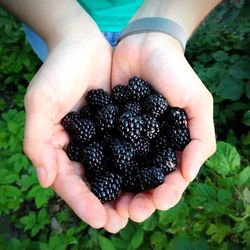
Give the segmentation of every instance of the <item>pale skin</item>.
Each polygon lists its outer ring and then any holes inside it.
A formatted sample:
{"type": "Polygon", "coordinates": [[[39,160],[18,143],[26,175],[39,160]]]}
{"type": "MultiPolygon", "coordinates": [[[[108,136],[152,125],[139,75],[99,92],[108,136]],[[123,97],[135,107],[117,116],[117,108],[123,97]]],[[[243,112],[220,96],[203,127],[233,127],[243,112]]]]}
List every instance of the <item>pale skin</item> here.
{"type": "MultiPolygon", "coordinates": [[[[95,228],[103,228],[112,233],[116,233],[125,227],[129,218],[137,222],[145,221],[156,209],[167,210],[178,202],[189,183],[194,179],[203,163],[215,150],[215,137],[213,121],[213,98],[185,59],[181,46],[176,40],[165,34],[153,33],[133,35],[123,39],[113,51],[90,16],[74,0],[21,0],[0,0],[0,4],[30,26],[45,39],[49,47],[49,56],[30,83],[25,98],[25,108],[27,113],[25,130],[24,145],[25,152],[36,168],[40,184],[44,187],[52,187],[56,192],[84,222],[95,228]],[[82,179],[83,172],[82,167],[78,164],[70,162],[64,151],[69,139],[66,133],[60,124],[60,120],[71,110],[77,110],[83,102],[84,96],[89,89],[96,88],[103,88],[109,91],[115,85],[119,83],[126,83],[129,76],[137,75],[154,84],[155,88],[163,94],[169,101],[170,105],[185,108],[189,118],[188,124],[191,136],[191,142],[178,157],[180,162],[178,170],[166,176],[164,184],[151,191],[135,195],[127,193],[122,195],[118,201],[102,205],[94,195],[90,192],[88,187],[82,179]]],[[[166,17],[176,21],[184,27],[190,36],[201,21],[220,1],[216,0],[206,1],[193,0],[187,1],[182,0],[152,1],[146,0],[132,20],[143,17],[156,16],[166,17]]]]}

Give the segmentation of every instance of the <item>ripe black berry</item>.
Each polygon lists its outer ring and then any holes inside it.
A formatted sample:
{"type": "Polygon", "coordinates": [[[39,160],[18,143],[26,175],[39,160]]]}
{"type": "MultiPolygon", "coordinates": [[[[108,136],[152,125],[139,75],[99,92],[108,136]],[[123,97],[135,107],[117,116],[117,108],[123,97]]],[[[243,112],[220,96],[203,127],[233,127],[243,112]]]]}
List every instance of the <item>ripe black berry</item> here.
{"type": "Polygon", "coordinates": [[[117,140],[111,145],[111,149],[112,159],[113,163],[119,173],[123,173],[125,168],[129,165],[133,158],[135,154],[135,151],[132,145],[124,141],[121,141],[117,140]]]}
{"type": "Polygon", "coordinates": [[[86,119],[82,119],[80,115],[78,113],[74,112],[70,112],[69,114],[65,116],[62,120],[62,124],[68,133],[76,138],[75,142],[78,142],[78,144],[83,144],[91,140],[91,139],[95,134],[96,132],[94,124],[90,120],[86,119]]]}
{"type": "Polygon", "coordinates": [[[119,111],[118,107],[117,107],[113,105],[108,105],[104,107],[99,111],[98,110],[96,117],[98,125],[97,125],[100,130],[102,131],[107,130],[111,130],[115,128],[116,122],[118,117],[119,111]]]}
{"type": "Polygon", "coordinates": [[[94,89],[96,90],[91,90],[87,93],[86,98],[87,104],[96,109],[100,109],[112,103],[111,97],[110,97],[109,93],[102,89],[94,89]]]}
{"type": "Polygon", "coordinates": [[[90,106],[84,106],[80,109],[79,113],[80,113],[81,118],[85,118],[90,119],[93,117],[93,111],[90,106]]]}
{"type": "Polygon", "coordinates": [[[162,169],[157,167],[154,167],[150,168],[144,168],[140,170],[140,177],[142,189],[141,191],[152,189],[158,186],[164,182],[164,174],[162,169]]]}
{"type": "Polygon", "coordinates": [[[180,108],[176,107],[169,107],[166,112],[166,117],[169,126],[180,127],[187,127],[187,116],[184,110],[180,108]]]}
{"type": "Polygon", "coordinates": [[[141,108],[139,103],[137,102],[129,102],[125,104],[124,105],[122,109],[122,111],[123,113],[128,112],[132,113],[136,115],[139,115],[141,112],[141,108]]]}
{"type": "Polygon", "coordinates": [[[149,115],[144,115],[142,116],[143,122],[143,133],[147,138],[152,139],[156,137],[160,131],[160,127],[158,122],[155,117],[153,117],[149,115]]]}
{"type": "Polygon", "coordinates": [[[162,95],[158,94],[155,94],[148,96],[145,100],[143,104],[144,104],[145,111],[149,114],[154,116],[157,117],[161,116],[166,110],[168,106],[168,103],[166,99],[162,95]]]}
{"type": "Polygon", "coordinates": [[[81,120],[81,118],[79,114],[77,112],[73,111],[71,112],[70,112],[64,117],[63,118],[61,122],[62,125],[66,131],[70,134],[74,134],[77,129],[76,127],[75,129],[75,123],[79,120],[81,120]]]}
{"type": "Polygon", "coordinates": [[[126,168],[122,175],[123,177],[122,189],[125,191],[130,192],[140,192],[143,188],[141,184],[141,181],[139,172],[140,166],[138,162],[134,160],[130,162],[130,163],[126,168]]]}
{"type": "Polygon", "coordinates": [[[135,142],[134,144],[135,154],[138,156],[146,156],[150,151],[150,141],[146,138],[140,137],[142,138],[138,138],[135,142]]]}
{"type": "Polygon", "coordinates": [[[95,178],[91,183],[91,190],[95,195],[102,203],[116,199],[121,188],[122,181],[122,177],[119,174],[111,172],[105,172],[104,174],[95,178]]]}
{"type": "Polygon", "coordinates": [[[137,139],[138,139],[142,130],[142,124],[143,126],[142,118],[139,116],[134,115],[133,113],[127,112],[125,113],[119,117],[118,124],[118,128],[120,132],[124,139],[126,139],[132,142],[133,142],[137,139]]]}
{"type": "Polygon", "coordinates": [[[120,85],[116,85],[112,90],[111,94],[111,98],[114,104],[118,105],[119,106],[127,102],[128,98],[127,90],[127,86],[126,86],[119,84],[120,85]]]}
{"type": "Polygon", "coordinates": [[[90,179],[91,178],[100,175],[104,170],[104,163],[103,165],[104,159],[103,150],[102,145],[96,142],[92,142],[91,144],[84,148],[83,147],[82,154],[82,161],[84,165],[86,173],[90,179]]]}
{"type": "Polygon", "coordinates": [[[151,93],[149,84],[140,78],[135,76],[129,79],[128,89],[127,89],[130,99],[139,101],[140,100],[147,96],[151,93]]]}
{"type": "Polygon", "coordinates": [[[169,136],[171,141],[171,145],[173,149],[177,151],[181,151],[184,150],[184,149],[190,141],[190,137],[188,128],[184,127],[185,128],[171,127],[169,129],[169,136]]]}
{"type": "Polygon", "coordinates": [[[71,161],[76,161],[81,162],[82,159],[81,154],[81,150],[79,146],[71,142],[70,142],[68,146],[67,145],[67,149],[66,151],[67,155],[71,161]]]}
{"type": "Polygon", "coordinates": [[[175,152],[172,148],[168,147],[164,147],[166,148],[162,148],[161,151],[158,151],[152,161],[152,165],[163,170],[164,175],[165,175],[172,171],[176,169],[177,160],[175,152]]]}

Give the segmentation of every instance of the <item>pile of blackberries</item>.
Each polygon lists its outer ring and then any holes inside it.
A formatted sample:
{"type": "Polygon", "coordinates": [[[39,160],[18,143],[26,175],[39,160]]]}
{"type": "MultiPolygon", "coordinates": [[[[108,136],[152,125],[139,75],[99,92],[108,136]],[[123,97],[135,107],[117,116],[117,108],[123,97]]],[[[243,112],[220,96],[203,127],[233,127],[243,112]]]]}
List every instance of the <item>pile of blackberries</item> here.
{"type": "Polygon", "coordinates": [[[115,86],[110,94],[102,89],[97,89],[91,90],[87,93],[86,98],[87,105],[82,107],[79,112],[69,112],[62,120],[62,125],[70,136],[70,142],[66,150],[69,160],[81,162],[84,166],[86,179],[90,186],[91,191],[98,197],[101,202],[104,202],[116,199],[121,191],[138,192],[154,188],[164,182],[164,178],[167,174],[176,169],[177,162],[176,151],[182,151],[190,140],[186,114],[183,109],[176,107],[168,107],[168,101],[162,95],[154,90],[150,84],[138,77],[130,78],[127,86],[121,85],[115,86]]]}

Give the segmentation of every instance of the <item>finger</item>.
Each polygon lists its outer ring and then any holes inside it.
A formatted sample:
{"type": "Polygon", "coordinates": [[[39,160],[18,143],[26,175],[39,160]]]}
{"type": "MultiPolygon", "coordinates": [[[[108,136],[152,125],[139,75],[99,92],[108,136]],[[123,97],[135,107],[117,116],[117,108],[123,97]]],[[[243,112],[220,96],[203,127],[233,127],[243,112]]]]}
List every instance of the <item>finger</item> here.
{"type": "Polygon", "coordinates": [[[132,220],[136,222],[141,222],[145,220],[152,215],[155,210],[155,205],[154,205],[152,200],[152,196],[150,192],[143,192],[145,193],[140,193],[135,196],[131,202],[131,203],[129,206],[129,215],[131,219],[132,220]]]}
{"type": "Polygon", "coordinates": [[[176,205],[179,201],[182,195],[182,194],[188,185],[189,183],[183,176],[179,168],[177,170],[167,175],[163,184],[155,188],[152,192],[152,197],[153,203],[157,209],[162,210],[166,210],[176,205]]]}
{"type": "Polygon", "coordinates": [[[100,202],[90,190],[84,182],[79,176],[75,174],[73,167],[71,163],[68,159],[65,153],[61,150],[57,148],[58,158],[57,156],[58,172],[56,178],[53,184],[53,188],[58,195],[63,199],[82,220],[94,228],[100,228],[105,226],[107,222],[107,215],[105,210],[103,206],[100,202]]]}
{"type": "Polygon", "coordinates": [[[118,213],[119,213],[121,217],[126,218],[130,217],[129,216],[129,210],[128,212],[129,206],[134,196],[134,194],[130,193],[123,193],[118,199],[116,203],[116,209],[118,213]]]}
{"type": "Polygon", "coordinates": [[[105,226],[104,225],[104,229],[108,231],[109,232],[114,234],[118,232],[123,228],[125,227],[128,221],[128,218],[124,218],[120,216],[118,212],[115,210],[111,204],[106,203],[104,206],[106,211],[107,217],[107,222],[105,226]]]}
{"type": "Polygon", "coordinates": [[[203,94],[203,100],[199,100],[196,102],[190,104],[186,109],[189,118],[188,121],[188,126],[190,131],[190,135],[191,141],[186,147],[183,152],[182,157],[182,161],[181,168],[183,175],[188,181],[192,181],[196,176],[200,168],[205,161],[215,152],[216,146],[216,142],[214,126],[213,119],[213,104],[212,100],[209,96],[209,94],[203,94]],[[197,106],[199,107],[197,110],[197,106]]]}
{"type": "Polygon", "coordinates": [[[41,112],[32,112],[28,109],[26,117],[25,131],[23,148],[25,153],[30,159],[37,170],[38,178],[41,186],[46,187],[50,186],[53,182],[55,178],[57,170],[56,165],[57,167],[56,160],[56,154],[55,149],[50,142],[53,135],[53,126],[49,117],[41,112]]]}

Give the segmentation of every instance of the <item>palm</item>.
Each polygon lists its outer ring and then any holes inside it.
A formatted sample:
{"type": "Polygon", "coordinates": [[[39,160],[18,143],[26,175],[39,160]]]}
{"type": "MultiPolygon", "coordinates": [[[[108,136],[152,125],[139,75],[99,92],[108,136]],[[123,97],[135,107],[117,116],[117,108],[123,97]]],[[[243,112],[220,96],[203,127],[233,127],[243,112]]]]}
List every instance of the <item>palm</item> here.
{"type": "Polygon", "coordinates": [[[212,120],[212,107],[211,96],[189,65],[182,54],[177,44],[167,41],[163,34],[152,35],[154,38],[143,39],[143,35],[132,36],[127,38],[119,44],[115,50],[113,57],[112,76],[113,85],[127,82],[130,77],[136,75],[141,77],[151,83],[155,89],[164,95],[168,100],[170,106],[177,106],[185,109],[188,115],[189,119],[188,123],[191,135],[191,142],[182,153],[178,155],[179,159],[178,170],[166,176],[164,184],[153,190],[145,193],[134,196],[128,193],[126,198],[122,197],[117,204],[118,211],[122,214],[128,214],[134,221],[142,221],[148,217],[155,209],[160,209],[165,210],[175,205],[179,200],[183,192],[191,180],[193,175],[192,171],[197,171],[205,159],[211,153],[214,142],[214,134],[212,120]],[[207,147],[205,142],[212,145],[207,147]]]}
{"type": "Polygon", "coordinates": [[[26,130],[24,144],[24,149],[36,167],[43,166],[46,170],[46,175],[40,178],[40,183],[45,187],[52,185],[55,191],[64,199],[80,218],[94,227],[108,226],[106,222],[111,213],[114,218],[119,219],[114,210],[109,207],[105,208],[89,190],[87,186],[82,179],[82,167],[77,164],[72,164],[67,157],[63,149],[68,142],[68,137],[60,124],[61,119],[72,109],[78,109],[82,102],[84,93],[88,90],[94,88],[101,88],[109,90],[110,86],[110,80],[112,49],[104,40],[95,46],[92,44],[88,47],[84,44],[66,41],[59,44],[52,52],[32,81],[26,96],[26,107],[27,115],[26,130]]]}

